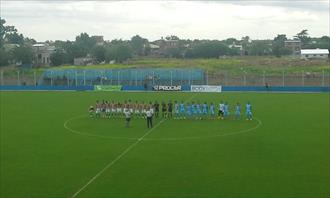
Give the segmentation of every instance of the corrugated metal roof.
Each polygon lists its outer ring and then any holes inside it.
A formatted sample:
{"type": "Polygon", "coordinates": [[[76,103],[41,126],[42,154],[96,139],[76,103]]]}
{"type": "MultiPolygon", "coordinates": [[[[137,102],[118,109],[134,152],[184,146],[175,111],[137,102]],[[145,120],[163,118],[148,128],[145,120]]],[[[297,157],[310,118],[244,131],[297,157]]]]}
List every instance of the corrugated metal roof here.
{"type": "Polygon", "coordinates": [[[329,50],[327,49],[302,49],[301,52],[302,55],[319,54],[329,54],[329,50]]]}
{"type": "Polygon", "coordinates": [[[42,43],[38,44],[34,44],[33,47],[42,47],[46,45],[44,44],[40,44],[42,43]]]}

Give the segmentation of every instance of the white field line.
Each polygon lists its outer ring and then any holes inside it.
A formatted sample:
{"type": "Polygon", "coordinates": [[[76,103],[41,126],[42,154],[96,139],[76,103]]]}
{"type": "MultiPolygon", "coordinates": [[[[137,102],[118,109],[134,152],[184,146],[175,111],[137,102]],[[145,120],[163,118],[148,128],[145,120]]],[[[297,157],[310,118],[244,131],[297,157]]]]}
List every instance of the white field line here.
{"type": "Polygon", "coordinates": [[[128,147],[119,155],[113,160],[109,163],[100,171],[93,177],[83,186],[76,192],[70,197],[73,198],[75,197],[82,191],[90,184],[96,179],[105,171],[113,165],[119,160],[135,146],[146,136],[149,134],[156,128],[165,121],[163,120],[161,120],[157,125],[150,129],[150,130],[128,147]]]}
{"type": "MultiPolygon", "coordinates": [[[[74,198],[88,186],[104,172],[118,161],[127,153],[139,143],[143,140],[143,138],[150,134],[155,129],[163,123],[165,122],[165,120],[161,120],[160,122],[148,131],[142,136],[139,138],[114,159],[111,161],[93,177],[83,186],[70,197],[73,198],[74,198]]],[[[191,100],[195,95],[195,94],[188,99],[185,101],[191,100]]]]}
{"type": "Polygon", "coordinates": [[[71,128],[66,125],[73,120],[75,120],[79,118],[87,117],[87,115],[85,114],[81,115],[78,116],[74,117],[73,117],[65,121],[63,127],[64,125],[64,128],[71,132],[76,134],[85,136],[101,138],[111,139],[115,139],[132,140],[136,140],[140,138],[119,137],[107,136],[91,134],[87,132],[82,132],[71,128]]]}
{"type": "Polygon", "coordinates": [[[253,118],[259,123],[257,125],[251,128],[241,130],[228,133],[220,134],[216,135],[204,136],[193,136],[189,137],[173,138],[145,138],[144,141],[175,141],[186,140],[203,139],[213,138],[229,136],[241,134],[250,132],[255,130],[261,126],[262,126],[262,121],[257,118],[253,118]]]}
{"type": "MultiPolygon", "coordinates": [[[[188,140],[205,139],[222,137],[236,135],[245,133],[253,131],[258,128],[262,126],[262,121],[259,119],[255,117],[254,119],[259,123],[255,126],[251,128],[245,129],[240,130],[222,134],[205,136],[196,136],[186,137],[174,138],[176,137],[170,138],[144,138],[143,141],[179,141],[188,140]]],[[[64,124],[64,128],[68,130],[73,133],[85,136],[100,138],[107,139],[111,139],[130,140],[137,140],[140,138],[121,137],[107,136],[91,134],[87,132],[81,132],[77,130],[72,129],[66,125],[71,121],[82,117],[87,117],[85,114],[83,115],[78,116],[68,119],[64,124]]]]}

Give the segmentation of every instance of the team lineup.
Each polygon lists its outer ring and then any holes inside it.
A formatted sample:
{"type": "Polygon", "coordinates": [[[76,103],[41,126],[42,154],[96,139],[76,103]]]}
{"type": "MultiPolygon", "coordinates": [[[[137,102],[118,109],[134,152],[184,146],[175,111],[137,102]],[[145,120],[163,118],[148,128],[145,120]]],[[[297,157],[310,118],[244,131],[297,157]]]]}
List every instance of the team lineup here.
{"type": "MultiPolygon", "coordinates": [[[[182,101],[181,102],[175,101],[174,102],[170,101],[166,104],[165,102],[158,103],[157,101],[148,103],[128,100],[123,102],[119,102],[103,100],[102,102],[96,101],[95,107],[90,105],[89,112],[89,116],[92,118],[121,118],[125,117],[127,122],[127,127],[129,126],[129,122],[131,117],[140,118],[147,118],[147,123],[148,127],[152,127],[152,117],[158,118],[159,117],[164,118],[185,119],[229,119],[230,111],[228,102],[222,102],[222,101],[218,104],[217,113],[215,103],[212,102],[208,104],[207,102],[201,103],[199,101],[195,102],[188,102],[186,103],[182,101]]],[[[245,106],[245,114],[247,120],[252,120],[252,105],[248,101],[245,106]]],[[[237,102],[235,106],[234,113],[234,119],[241,119],[241,115],[242,109],[241,104],[237,102]]]]}

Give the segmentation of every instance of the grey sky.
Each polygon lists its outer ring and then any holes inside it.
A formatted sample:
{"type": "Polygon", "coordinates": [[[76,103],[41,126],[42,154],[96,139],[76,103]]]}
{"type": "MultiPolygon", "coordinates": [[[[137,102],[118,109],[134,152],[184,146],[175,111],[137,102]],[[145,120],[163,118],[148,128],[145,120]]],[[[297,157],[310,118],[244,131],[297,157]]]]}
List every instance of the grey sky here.
{"type": "Polygon", "coordinates": [[[116,38],[128,39],[137,34],[149,39],[154,40],[167,35],[176,35],[181,38],[200,39],[223,39],[231,37],[240,38],[247,35],[254,39],[271,39],[278,34],[284,33],[291,37],[303,29],[308,29],[311,36],[329,35],[329,1],[246,1],[242,0],[238,1],[130,1],[15,1],[1,1],[1,16],[10,24],[15,25],[20,32],[39,41],[52,40],[74,40],[75,36],[82,32],[86,32],[92,35],[103,35],[107,41],[116,38]]]}

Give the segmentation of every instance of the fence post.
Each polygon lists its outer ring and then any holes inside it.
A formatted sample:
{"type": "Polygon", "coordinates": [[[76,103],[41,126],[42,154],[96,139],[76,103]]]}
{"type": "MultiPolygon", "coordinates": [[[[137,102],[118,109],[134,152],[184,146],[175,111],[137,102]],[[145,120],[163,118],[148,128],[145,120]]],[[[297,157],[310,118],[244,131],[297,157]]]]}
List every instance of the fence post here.
{"type": "Polygon", "coordinates": [[[17,85],[20,85],[20,71],[17,71],[17,85]]]}
{"type": "Polygon", "coordinates": [[[282,87],[286,86],[285,85],[285,74],[283,70],[282,72],[282,87]]]}
{"type": "Polygon", "coordinates": [[[36,71],[34,71],[34,85],[35,87],[37,83],[36,76],[36,71]]]}
{"type": "Polygon", "coordinates": [[[172,69],[170,72],[170,84],[172,87],[173,82],[172,75],[172,69]]]}
{"type": "Polygon", "coordinates": [[[69,75],[70,77],[69,72],[65,72],[67,73],[66,79],[67,77],[67,86],[70,86],[70,82],[69,75]]]}
{"type": "Polygon", "coordinates": [[[206,85],[209,85],[208,78],[208,70],[206,70],[206,85]]]}
{"type": "Polygon", "coordinates": [[[263,71],[263,87],[266,83],[265,74],[267,72],[263,71]]]}
{"type": "Polygon", "coordinates": [[[322,87],[326,86],[325,85],[325,73],[323,69],[322,71],[322,87]]]}
{"type": "Polygon", "coordinates": [[[304,79],[304,71],[302,71],[302,86],[306,85],[305,84],[304,79]]]}
{"type": "Polygon", "coordinates": [[[117,74],[117,79],[118,87],[120,84],[120,76],[119,75],[120,71],[118,71],[117,74]]]}
{"type": "Polygon", "coordinates": [[[50,74],[51,76],[51,86],[53,86],[53,72],[52,70],[50,74]]]}
{"type": "Polygon", "coordinates": [[[100,85],[103,85],[103,72],[101,72],[100,79],[100,85]]]}
{"type": "Polygon", "coordinates": [[[83,81],[85,87],[86,84],[86,71],[84,69],[83,74],[83,81]]]}
{"type": "Polygon", "coordinates": [[[75,71],[75,86],[77,86],[78,82],[77,75],[77,71],[75,71]]]}
{"type": "Polygon", "coordinates": [[[110,76],[111,80],[110,78],[110,83],[112,86],[113,74],[113,70],[110,70],[110,76]]]}
{"type": "Polygon", "coordinates": [[[1,72],[1,85],[4,85],[4,77],[2,69],[1,72]]]}
{"type": "Polygon", "coordinates": [[[155,80],[155,74],[153,70],[152,75],[152,85],[156,84],[155,83],[154,78],[155,80]]]}
{"type": "Polygon", "coordinates": [[[228,71],[225,71],[225,83],[224,81],[225,86],[228,86],[228,71]]]}
{"type": "Polygon", "coordinates": [[[247,72],[243,71],[244,72],[243,81],[244,86],[246,86],[246,73],[247,72]]]}

